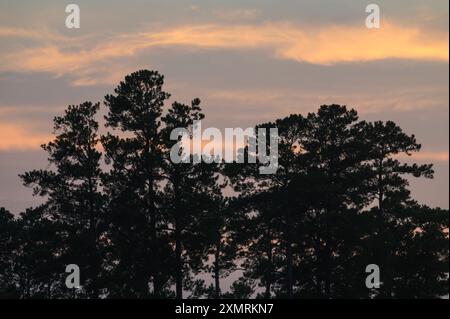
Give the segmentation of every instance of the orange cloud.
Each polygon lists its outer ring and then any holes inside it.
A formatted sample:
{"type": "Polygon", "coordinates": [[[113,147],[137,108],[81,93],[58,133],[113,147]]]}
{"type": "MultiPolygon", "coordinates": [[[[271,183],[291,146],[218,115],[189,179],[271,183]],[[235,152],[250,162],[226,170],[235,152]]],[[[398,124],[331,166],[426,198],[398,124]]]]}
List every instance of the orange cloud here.
{"type": "MultiPolygon", "coordinates": [[[[441,34],[427,32],[416,27],[404,27],[385,21],[379,29],[368,29],[363,25],[336,25],[312,28],[289,23],[277,23],[238,25],[233,26],[216,24],[180,26],[165,30],[132,33],[116,35],[102,41],[93,41],[88,37],[80,38],[78,44],[74,46],[74,41],[43,41],[41,46],[14,51],[4,55],[0,63],[0,71],[50,72],[56,75],[71,74],[78,78],[78,85],[91,85],[102,81],[108,83],[118,81],[112,73],[125,67],[119,59],[137,56],[142,50],[150,50],[157,47],[186,47],[199,50],[216,49],[254,50],[261,49],[272,53],[275,58],[287,59],[316,64],[329,65],[339,63],[370,61],[391,58],[448,61],[448,31],[441,34]]],[[[27,30],[0,29],[0,36],[27,35],[27,30]]]]}
{"type": "Polygon", "coordinates": [[[409,156],[405,154],[400,154],[398,157],[404,160],[406,160],[410,159],[411,160],[424,161],[435,162],[433,161],[442,162],[448,162],[449,158],[449,154],[448,151],[419,151],[421,152],[414,153],[409,156]]]}
{"type": "Polygon", "coordinates": [[[2,27],[0,27],[0,37],[25,38],[40,38],[41,34],[40,33],[33,30],[30,30],[22,28],[2,27]]]}
{"type": "MultiPolygon", "coordinates": [[[[32,29],[21,28],[0,26],[0,38],[23,39],[31,40],[36,41],[42,41],[46,42],[51,41],[69,43],[73,43],[78,40],[71,37],[67,37],[52,31],[48,28],[32,29]]],[[[87,37],[83,36],[78,39],[87,39],[87,37]]]]}
{"type": "Polygon", "coordinates": [[[7,123],[0,123],[0,151],[9,150],[23,150],[38,149],[40,145],[49,141],[52,139],[52,135],[37,134],[33,132],[27,131],[23,126],[7,123]]]}
{"type": "Polygon", "coordinates": [[[405,28],[385,21],[380,29],[368,29],[364,26],[346,26],[338,25],[312,29],[287,23],[257,25],[233,26],[208,25],[200,26],[187,26],[159,33],[143,34],[153,45],[187,45],[195,47],[214,48],[272,48],[278,57],[317,64],[330,64],[343,62],[368,61],[390,58],[413,59],[448,60],[448,34],[444,34],[433,37],[429,34],[416,28],[405,28]]]}
{"type": "Polygon", "coordinates": [[[416,28],[407,28],[384,22],[380,29],[370,29],[358,27],[342,26],[333,26],[305,36],[298,36],[301,40],[284,50],[279,51],[280,55],[285,58],[290,58],[299,61],[303,61],[320,64],[330,64],[344,62],[372,61],[390,58],[409,59],[419,59],[448,61],[449,56],[448,45],[448,34],[430,36],[430,34],[416,28]]]}

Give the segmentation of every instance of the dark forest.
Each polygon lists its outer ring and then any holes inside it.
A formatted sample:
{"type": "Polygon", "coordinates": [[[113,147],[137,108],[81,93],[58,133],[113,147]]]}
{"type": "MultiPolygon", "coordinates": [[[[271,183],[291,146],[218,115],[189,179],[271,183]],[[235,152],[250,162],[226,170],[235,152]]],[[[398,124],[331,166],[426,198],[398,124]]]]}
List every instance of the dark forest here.
{"type": "MultiPolygon", "coordinates": [[[[417,164],[407,157],[422,149],[414,135],[407,134],[393,121],[361,121],[355,109],[333,104],[320,106],[315,113],[290,115],[254,127],[278,129],[279,166],[275,174],[259,174],[260,163],[172,163],[168,152],[177,141],[170,140],[170,132],[177,127],[190,128],[194,121],[203,119],[207,114],[197,97],[188,104],[177,102],[167,105],[170,94],[163,89],[164,77],[156,71],[141,70],[127,76],[102,103],[87,102],[69,106],[63,114],[54,118],[54,139],[41,147],[48,155],[48,167],[23,172],[19,177],[35,196],[42,197],[42,204],[15,216],[5,208],[0,208],[0,298],[351,298],[434,298],[448,294],[449,210],[427,207],[413,199],[408,187],[410,178],[433,178],[433,164],[417,164]],[[66,285],[66,266],[72,264],[80,266],[81,288],[69,289],[66,285]],[[382,283],[379,288],[366,288],[366,267],[371,264],[379,265],[382,283]],[[103,121],[100,128],[99,114],[106,114],[103,121]]],[[[249,156],[248,148],[240,149],[240,156],[249,156]]]]}

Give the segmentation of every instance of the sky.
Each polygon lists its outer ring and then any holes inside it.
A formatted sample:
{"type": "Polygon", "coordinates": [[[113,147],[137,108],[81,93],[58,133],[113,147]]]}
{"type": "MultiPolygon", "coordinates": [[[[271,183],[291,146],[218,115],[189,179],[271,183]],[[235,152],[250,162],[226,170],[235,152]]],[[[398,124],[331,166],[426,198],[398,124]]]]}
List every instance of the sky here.
{"type": "Polygon", "coordinates": [[[410,180],[413,197],[423,204],[449,208],[449,139],[449,2],[441,0],[372,1],[380,6],[380,29],[368,29],[365,24],[367,14],[364,9],[371,1],[349,0],[295,1],[241,0],[179,1],[99,1],[28,1],[0,0],[0,204],[16,214],[40,202],[21,183],[17,175],[30,169],[47,168],[46,153],[38,146],[52,139],[52,118],[62,113],[68,105],[81,103],[87,100],[102,102],[125,75],[140,69],[154,69],[165,75],[166,88],[172,95],[171,101],[189,102],[196,97],[201,99],[206,118],[202,126],[247,128],[262,122],[296,113],[306,114],[315,111],[322,104],[342,104],[357,110],[362,120],[394,120],[409,134],[414,134],[423,147],[421,152],[405,160],[420,163],[435,163],[435,176],[434,180],[410,180]],[[67,29],[65,8],[70,2],[80,6],[80,29],[67,29]]]}

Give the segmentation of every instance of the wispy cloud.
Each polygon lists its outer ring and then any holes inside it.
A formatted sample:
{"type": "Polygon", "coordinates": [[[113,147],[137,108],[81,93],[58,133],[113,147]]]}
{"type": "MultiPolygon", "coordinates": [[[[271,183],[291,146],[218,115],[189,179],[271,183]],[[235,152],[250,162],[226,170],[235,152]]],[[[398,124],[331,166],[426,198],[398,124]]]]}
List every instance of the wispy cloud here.
{"type": "Polygon", "coordinates": [[[49,141],[52,139],[52,135],[40,134],[29,130],[29,127],[18,124],[6,123],[0,122],[0,151],[17,150],[29,150],[38,149],[40,145],[49,141]]]}
{"type": "Polygon", "coordinates": [[[273,111],[282,111],[288,113],[298,113],[300,107],[302,111],[313,111],[321,104],[337,103],[354,107],[361,113],[367,114],[385,111],[408,111],[420,109],[448,108],[448,87],[436,86],[434,87],[413,87],[409,89],[387,89],[382,92],[372,91],[346,92],[342,93],[331,90],[325,92],[320,90],[308,91],[297,89],[284,89],[276,88],[270,89],[232,90],[214,90],[205,92],[205,98],[213,104],[219,102],[224,104],[243,106],[256,106],[262,109],[267,108],[273,111]]]}
{"type": "Polygon", "coordinates": [[[23,28],[11,27],[5,27],[0,26],[0,38],[26,39],[43,40],[64,40],[68,38],[49,31],[48,29],[35,30],[23,28]]]}
{"type": "Polygon", "coordinates": [[[400,159],[407,160],[425,162],[448,162],[449,158],[449,154],[448,151],[422,151],[420,152],[414,153],[409,156],[405,154],[398,155],[400,159]]]}
{"type": "Polygon", "coordinates": [[[221,19],[228,20],[240,20],[238,21],[247,20],[252,20],[256,18],[261,14],[261,10],[255,8],[237,9],[225,9],[221,8],[223,9],[218,9],[213,11],[213,14],[217,17],[221,19]]]}
{"type": "MultiPolygon", "coordinates": [[[[448,61],[448,33],[431,35],[424,30],[399,26],[385,21],[381,29],[375,30],[368,29],[363,25],[341,25],[317,27],[313,29],[292,23],[276,23],[237,25],[233,26],[216,24],[196,25],[185,25],[167,29],[113,35],[100,42],[87,38],[80,38],[78,43],[55,40],[60,37],[52,34],[33,47],[21,48],[4,54],[0,64],[0,71],[41,72],[48,72],[57,76],[70,74],[76,78],[74,84],[87,85],[116,82],[124,66],[121,58],[135,58],[144,51],[156,48],[175,49],[189,48],[196,50],[262,50],[277,58],[324,65],[380,60],[389,58],[448,61]]],[[[39,40],[44,35],[22,29],[0,28],[0,37],[32,37],[39,40]]]]}

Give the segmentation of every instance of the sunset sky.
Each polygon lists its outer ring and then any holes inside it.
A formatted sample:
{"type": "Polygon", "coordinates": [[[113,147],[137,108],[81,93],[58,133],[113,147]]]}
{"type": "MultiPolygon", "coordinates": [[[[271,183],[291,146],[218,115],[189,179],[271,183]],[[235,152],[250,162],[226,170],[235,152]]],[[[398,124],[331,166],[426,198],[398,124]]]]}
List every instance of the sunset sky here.
{"type": "Polygon", "coordinates": [[[424,150],[412,158],[418,163],[435,163],[435,180],[412,181],[413,196],[424,204],[449,208],[448,136],[449,132],[449,2],[444,0],[376,1],[344,0],[300,1],[182,1],[132,1],[31,1],[1,0],[0,5],[0,204],[16,214],[38,202],[21,183],[17,175],[27,170],[47,167],[46,154],[38,147],[51,139],[53,116],[60,114],[68,104],[78,104],[86,100],[102,102],[105,94],[111,93],[117,83],[127,74],[142,68],[157,70],[165,75],[166,87],[174,100],[189,102],[195,97],[200,97],[207,118],[202,126],[229,127],[249,127],[261,122],[296,113],[315,111],[322,104],[343,104],[356,109],[364,120],[395,120],[407,133],[414,133],[424,150]],[[81,29],[66,29],[65,6],[70,3],[79,4],[81,12],[81,29]],[[381,29],[367,29],[365,7],[371,2],[379,4],[381,11],[381,29]]]}

